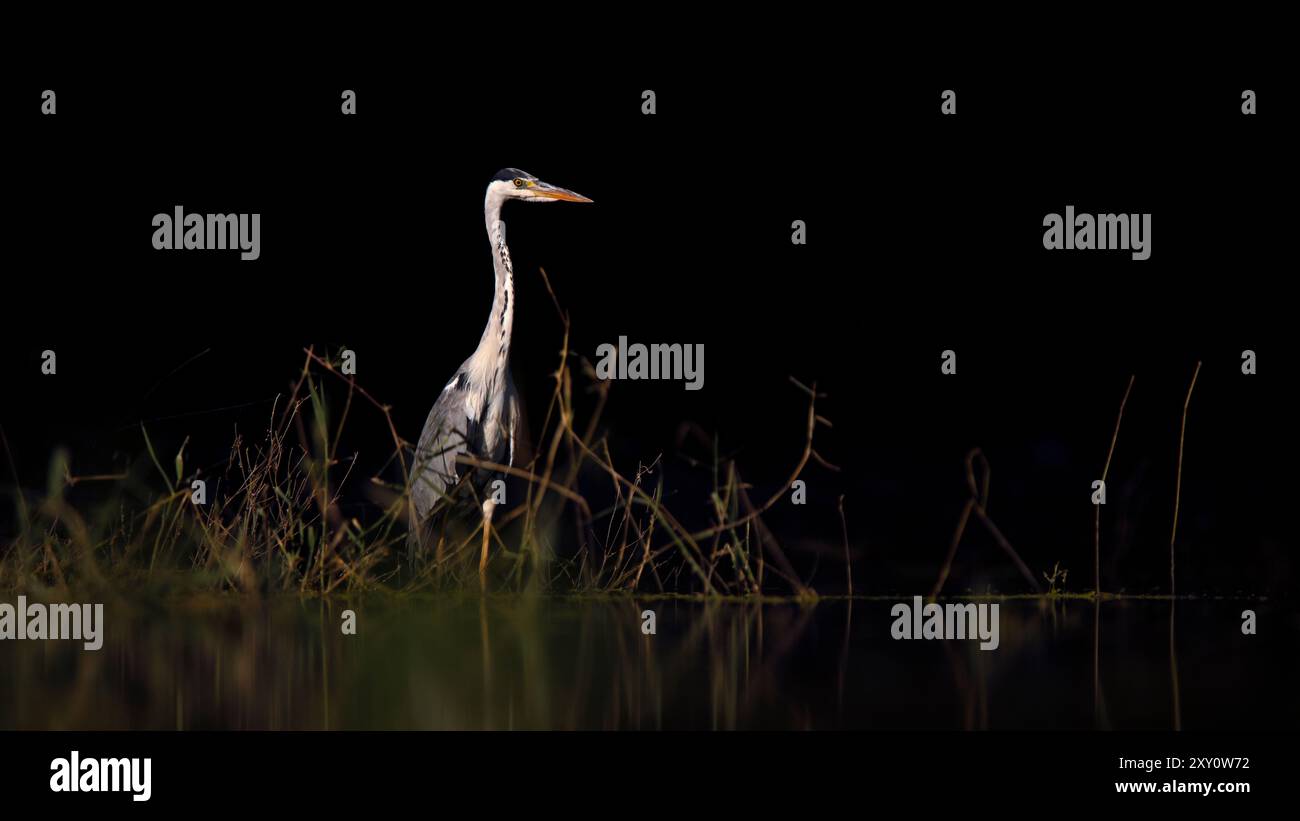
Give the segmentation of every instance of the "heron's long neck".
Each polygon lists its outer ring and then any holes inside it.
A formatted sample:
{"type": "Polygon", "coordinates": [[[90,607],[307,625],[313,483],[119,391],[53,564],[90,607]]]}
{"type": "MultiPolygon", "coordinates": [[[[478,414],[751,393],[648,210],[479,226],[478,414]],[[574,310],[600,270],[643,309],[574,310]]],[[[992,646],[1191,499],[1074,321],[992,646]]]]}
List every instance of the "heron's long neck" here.
{"type": "Polygon", "coordinates": [[[500,385],[508,359],[513,325],[514,297],[512,262],[506,240],[504,223],[500,219],[500,203],[489,202],[485,210],[487,230],[491,245],[495,279],[494,296],[491,313],[474,357],[476,365],[488,379],[494,379],[500,385]]]}

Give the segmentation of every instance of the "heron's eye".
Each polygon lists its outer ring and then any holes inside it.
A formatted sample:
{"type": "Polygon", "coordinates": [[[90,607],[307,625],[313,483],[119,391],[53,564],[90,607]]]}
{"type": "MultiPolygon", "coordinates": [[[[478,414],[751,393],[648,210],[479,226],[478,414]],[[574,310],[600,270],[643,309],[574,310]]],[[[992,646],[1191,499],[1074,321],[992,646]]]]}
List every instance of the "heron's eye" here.
{"type": "Polygon", "coordinates": [[[522,188],[524,185],[524,180],[520,178],[515,178],[513,181],[514,186],[517,188],[522,188]]]}

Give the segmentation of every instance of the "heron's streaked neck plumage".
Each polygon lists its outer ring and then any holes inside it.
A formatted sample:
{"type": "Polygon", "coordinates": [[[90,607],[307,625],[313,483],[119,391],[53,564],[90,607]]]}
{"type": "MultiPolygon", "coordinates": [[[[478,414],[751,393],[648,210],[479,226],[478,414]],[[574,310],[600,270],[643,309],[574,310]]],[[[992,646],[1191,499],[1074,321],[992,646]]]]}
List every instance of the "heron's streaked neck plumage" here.
{"type": "Polygon", "coordinates": [[[514,299],[512,262],[506,240],[505,226],[500,217],[504,197],[490,187],[485,200],[485,221],[492,254],[495,282],[492,309],[478,347],[472,358],[473,370],[472,378],[481,386],[504,387],[513,325],[514,299]]]}

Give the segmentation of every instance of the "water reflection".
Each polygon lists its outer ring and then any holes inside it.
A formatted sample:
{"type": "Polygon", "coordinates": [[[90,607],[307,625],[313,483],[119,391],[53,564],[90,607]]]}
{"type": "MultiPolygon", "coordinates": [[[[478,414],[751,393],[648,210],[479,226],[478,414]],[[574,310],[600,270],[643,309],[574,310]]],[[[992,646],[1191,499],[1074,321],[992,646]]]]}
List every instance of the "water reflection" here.
{"type": "Polygon", "coordinates": [[[978,642],[892,641],[890,600],[825,601],[817,605],[477,597],[363,601],[218,602],[202,608],[109,604],[104,649],[91,653],[65,642],[6,641],[0,644],[0,728],[101,729],[670,729],[674,728],[871,729],[1127,729],[1300,727],[1300,713],[1290,696],[1300,682],[1292,665],[1276,663],[1296,648],[1297,622],[1263,605],[1224,601],[1160,602],[1008,601],[1001,605],[1001,646],[994,652],[979,651],[978,642]],[[1242,637],[1239,612],[1248,605],[1273,629],[1242,637]],[[357,636],[342,635],[342,613],[349,608],[357,613],[357,636]],[[656,635],[641,633],[643,609],[656,611],[656,635]]]}

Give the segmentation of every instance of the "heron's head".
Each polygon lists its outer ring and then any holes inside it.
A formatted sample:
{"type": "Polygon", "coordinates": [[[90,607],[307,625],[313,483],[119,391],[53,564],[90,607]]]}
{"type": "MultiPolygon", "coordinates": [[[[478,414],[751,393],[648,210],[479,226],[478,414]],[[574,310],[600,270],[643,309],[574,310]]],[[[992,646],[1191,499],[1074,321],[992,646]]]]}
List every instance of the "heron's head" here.
{"type": "Polygon", "coordinates": [[[531,202],[545,202],[564,201],[589,203],[593,200],[569,190],[549,184],[528,173],[515,168],[505,168],[498,172],[489,184],[488,190],[489,196],[495,195],[503,200],[516,199],[531,202]]]}

